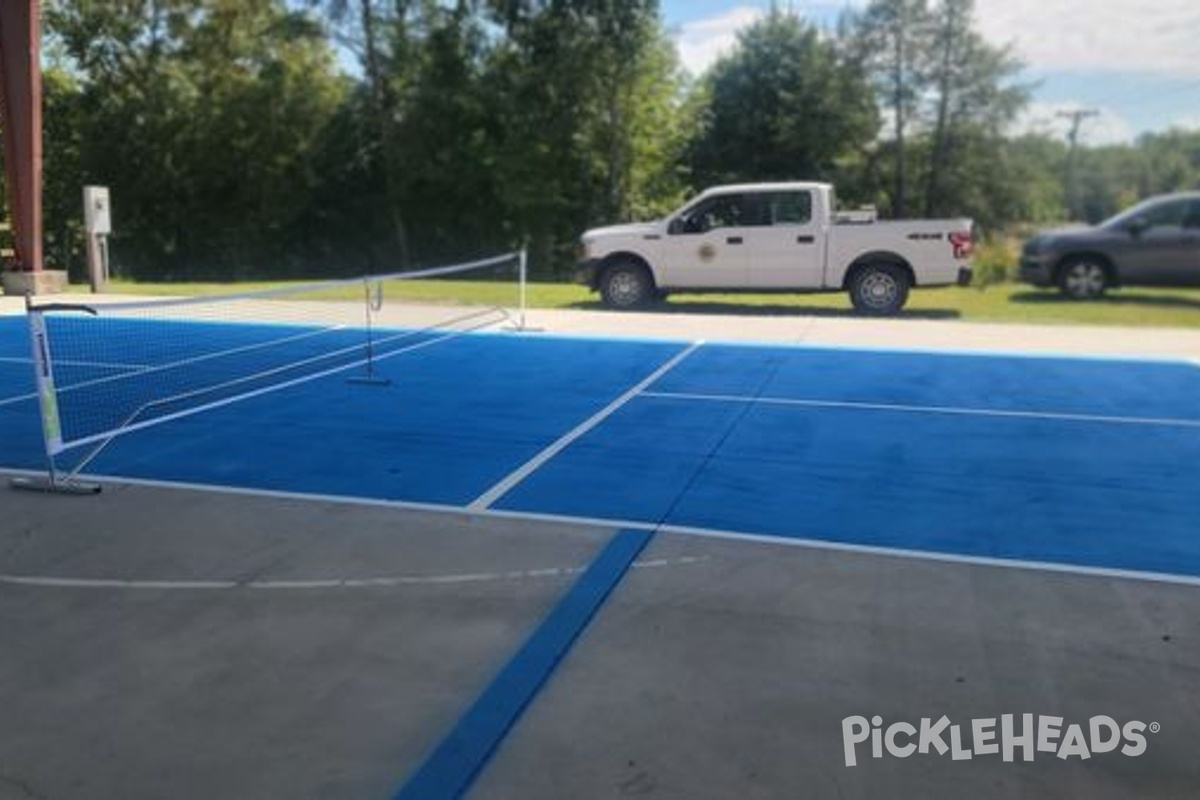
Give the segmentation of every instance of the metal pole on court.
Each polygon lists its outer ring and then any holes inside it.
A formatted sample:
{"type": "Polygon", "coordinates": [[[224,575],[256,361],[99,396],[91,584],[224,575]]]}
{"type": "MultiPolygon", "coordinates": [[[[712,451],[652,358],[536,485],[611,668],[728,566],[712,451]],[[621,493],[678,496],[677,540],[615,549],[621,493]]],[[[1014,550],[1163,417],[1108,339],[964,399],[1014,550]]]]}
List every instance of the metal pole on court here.
{"type": "Polygon", "coordinates": [[[526,248],[521,248],[519,255],[519,315],[518,330],[523,331],[526,329],[527,286],[527,252],[526,248]]]}

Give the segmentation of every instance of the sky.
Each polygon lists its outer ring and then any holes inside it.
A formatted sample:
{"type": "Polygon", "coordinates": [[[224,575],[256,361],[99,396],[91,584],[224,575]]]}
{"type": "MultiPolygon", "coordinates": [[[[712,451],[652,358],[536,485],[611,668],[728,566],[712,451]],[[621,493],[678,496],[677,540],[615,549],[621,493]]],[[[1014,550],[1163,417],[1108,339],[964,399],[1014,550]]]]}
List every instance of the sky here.
{"type": "MultiPolygon", "coordinates": [[[[1200,58],[1196,54],[1196,41],[1200,39],[1200,1],[1187,0],[976,0],[976,28],[994,45],[1010,44],[1027,67],[1018,80],[1034,84],[1032,102],[1017,128],[1065,136],[1068,123],[1059,113],[1090,109],[1099,113],[1082,122],[1079,141],[1087,146],[1129,142],[1142,133],[1163,131],[1173,127],[1200,129],[1200,58]]],[[[736,41],[736,31],[764,15],[771,5],[770,0],[662,0],[663,19],[684,64],[694,75],[701,72],[736,41]]],[[[831,29],[843,9],[863,6],[867,0],[795,0],[788,5],[805,19],[831,29]]]]}

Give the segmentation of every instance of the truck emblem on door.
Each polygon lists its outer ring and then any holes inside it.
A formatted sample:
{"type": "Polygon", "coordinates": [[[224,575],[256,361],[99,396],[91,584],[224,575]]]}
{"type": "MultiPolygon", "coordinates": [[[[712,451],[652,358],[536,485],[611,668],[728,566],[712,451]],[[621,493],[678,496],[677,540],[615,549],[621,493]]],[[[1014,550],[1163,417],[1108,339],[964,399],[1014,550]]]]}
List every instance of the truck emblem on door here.
{"type": "Polygon", "coordinates": [[[716,251],[715,247],[709,243],[705,243],[699,248],[698,252],[699,258],[703,261],[710,261],[715,257],[716,251]]]}

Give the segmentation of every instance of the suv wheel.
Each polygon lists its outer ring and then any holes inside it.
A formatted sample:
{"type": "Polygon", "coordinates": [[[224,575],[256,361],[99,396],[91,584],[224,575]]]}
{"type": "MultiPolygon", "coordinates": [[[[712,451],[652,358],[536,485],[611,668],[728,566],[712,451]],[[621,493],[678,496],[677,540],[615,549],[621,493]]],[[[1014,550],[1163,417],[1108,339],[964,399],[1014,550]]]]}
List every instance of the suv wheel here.
{"type": "Polygon", "coordinates": [[[1067,260],[1059,270],[1058,284],[1063,294],[1072,299],[1094,299],[1103,295],[1109,284],[1109,276],[1105,264],[1096,258],[1086,257],[1074,257],[1067,260]]]}

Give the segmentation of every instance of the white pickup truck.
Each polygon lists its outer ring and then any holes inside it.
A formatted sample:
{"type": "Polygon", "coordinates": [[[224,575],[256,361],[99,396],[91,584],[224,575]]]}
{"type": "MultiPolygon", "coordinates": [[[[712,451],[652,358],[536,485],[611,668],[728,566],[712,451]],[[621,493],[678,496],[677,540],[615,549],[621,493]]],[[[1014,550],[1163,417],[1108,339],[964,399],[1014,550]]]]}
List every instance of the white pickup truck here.
{"type": "Polygon", "coordinates": [[[584,234],[576,280],[599,292],[607,306],[623,309],[642,307],[672,291],[772,291],[805,292],[846,290],[858,312],[881,315],[895,313],[905,305],[910,287],[969,283],[971,275],[972,221],[968,219],[879,222],[872,211],[836,213],[833,186],[824,183],[789,182],[721,186],[710,188],[661,221],[591,229],[584,234]]]}

